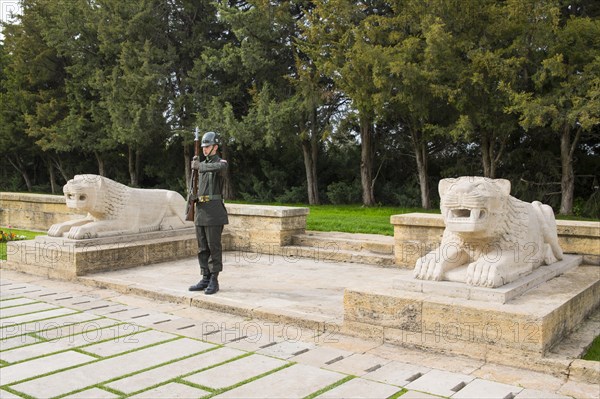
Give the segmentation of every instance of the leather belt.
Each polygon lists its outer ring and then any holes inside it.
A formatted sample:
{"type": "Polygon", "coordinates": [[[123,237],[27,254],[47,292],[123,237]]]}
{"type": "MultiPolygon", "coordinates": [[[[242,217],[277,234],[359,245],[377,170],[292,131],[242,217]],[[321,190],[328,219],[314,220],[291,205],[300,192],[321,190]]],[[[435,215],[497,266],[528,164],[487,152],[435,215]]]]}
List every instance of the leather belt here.
{"type": "Polygon", "coordinates": [[[222,200],[222,195],[203,195],[198,197],[198,202],[202,203],[211,201],[212,200],[222,200]]]}

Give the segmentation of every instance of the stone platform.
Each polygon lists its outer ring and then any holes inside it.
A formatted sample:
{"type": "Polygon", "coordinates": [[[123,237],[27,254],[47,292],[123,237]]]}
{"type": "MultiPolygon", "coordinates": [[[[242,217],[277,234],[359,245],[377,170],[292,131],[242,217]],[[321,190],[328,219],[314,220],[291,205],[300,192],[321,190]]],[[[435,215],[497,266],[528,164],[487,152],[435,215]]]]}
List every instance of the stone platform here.
{"type": "Polygon", "coordinates": [[[436,281],[415,279],[410,275],[403,275],[395,280],[394,288],[403,291],[411,291],[444,296],[488,302],[505,303],[546,282],[553,278],[578,267],[582,262],[582,256],[576,255],[564,255],[564,259],[550,265],[539,267],[529,274],[511,283],[493,289],[484,287],[472,286],[458,281],[466,281],[466,266],[447,272],[447,276],[451,277],[451,281],[436,281]]]}
{"type": "Polygon", "coordinates": [[[150,264],[195,256],[197,252],[197,244],[194,227],[182,229],[80,240],[57,237],[38,236],[33,240],[7,242],[7,259],[6,268],[32,274],[54,278],[71,279],[85,274],[150,264]]]}
{"type": "MultiPolygon", "coordinates": [[[[387,286],[373,287],[347,287],[344,296],[344,330],[358,335],[391,343],[437,351],[461,354],[483,359],[523,361],[523,357],[530,358],[543,357],[562,339],[578,328],[585,319],[598,307],[600,295],[600,267],[576,267],[537,286],[506,302],[485,300],[443,295],[440,289],[436,293],[411,291],[398,288],[398,281],[407,282],[410,276],[395,277],[387,286]]],[[[453,295],[460,291],[467,295],[469,288],[458,289],[455,285],[453,295]]],[[[478,295],[483,296],[483,288],[478,295]]]]}

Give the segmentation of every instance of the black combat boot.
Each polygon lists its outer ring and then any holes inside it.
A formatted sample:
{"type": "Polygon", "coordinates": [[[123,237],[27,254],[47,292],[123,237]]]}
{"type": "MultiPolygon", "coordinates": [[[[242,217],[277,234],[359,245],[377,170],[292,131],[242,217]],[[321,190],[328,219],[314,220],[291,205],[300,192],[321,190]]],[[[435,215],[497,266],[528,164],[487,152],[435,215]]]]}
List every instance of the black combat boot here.
{"type": "Polygon", "coordinates": [[[219,273],[217,272],[211,274],[209,284],[208,282],[208,287],[206,288],[205,293],[207,295],[211,295],[219,291],[218,277],[219,273]]]}
{"type": "Polygon", "coordinates": [[[188,290],[191,291],[202,291],[206,289],[209,285],[211,274],[208,270],[203,271],[203,278],[196,285],[190,286],[188,290]]]}

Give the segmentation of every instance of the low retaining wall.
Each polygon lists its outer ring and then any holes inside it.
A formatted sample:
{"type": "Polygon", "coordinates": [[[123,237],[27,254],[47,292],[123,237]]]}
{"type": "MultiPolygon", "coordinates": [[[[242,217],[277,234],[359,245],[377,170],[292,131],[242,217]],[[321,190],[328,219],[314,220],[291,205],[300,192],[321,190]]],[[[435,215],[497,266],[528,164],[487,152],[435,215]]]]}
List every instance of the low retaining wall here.
{"type": "MultiPolygon", "coordinates": [[[[85,240],[74,240],[52,237],[40,236],[33,240],[9,242],[7,246],[7,261],[4,267],[33,274],[67,279],[93,272],[125,268],[194,256],[197,252],[197,244],[194,227],[181,230],[136,234],[85,240]]],[[[291,244],[293,235],[304,233],[309,209],[300,207],[272,206],[237,204],[226,204],[229,216],[229,223],[223,231],[223,250],[240,250],[258,253],[280,253],[283,246],[291,244]]],[[[0,193],[0,225],[20,229],[47,231],[54,224],[77,218],[83,215],[68,209],[63,196],[13,193],[0,193]]]]}
{"type": "MultiPolygon", "coordinates": [[[[308,208],[298,207],[233,204],[227,203],[226,207],[229,215],[229,225],[225,226],[224,232],[230,236],[230,240],[224,241],[224,246],[230,246],[225,249],[234,249],[255,250],[259,252],[267,247],[289,245],[293,235],[304,233],[306,225],[306,218],[309,212],[308,208]]],[[[10,226],[16,229],[24,229],[40,231],[47,231],[52,224],[64,222],[87,214],[75,211],[66,207],[64,196],[53,195],[18,193],[0,193],[0,226],[10,226]]]]}
{"type": "MultiPolygon", "coordinates": [[[[391,216],[390,221],[394,228],[394,251],[397,265],[408,268],[413,268],[418,259],[439,246],[445,227],[442,216],[438,214],[416,213],[403,214],[391,216]]],[[[557,227],[559,243],[564,253],[578,254],[583,255],[583,263],[600,265],[600,222],[557,220],[557,227]]]]}
{"type": "Polygon", "coordinates": [[[11,226],[12,228],[39,231],[47,231],[51,225],[64,222],[86,214],[87,213],[76,212],[66,207],[64,196],[57,195],[1,192],[0,193],[0,226],[11,226]]]}

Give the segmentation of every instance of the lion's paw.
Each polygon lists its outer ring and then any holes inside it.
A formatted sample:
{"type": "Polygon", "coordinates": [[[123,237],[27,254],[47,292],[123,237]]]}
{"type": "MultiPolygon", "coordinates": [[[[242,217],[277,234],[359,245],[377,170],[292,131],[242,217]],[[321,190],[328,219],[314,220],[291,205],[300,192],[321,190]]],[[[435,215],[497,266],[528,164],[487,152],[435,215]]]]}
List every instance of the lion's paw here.
{"type": "Polygon", "coordinates": [[[49,228],[48,232],[48,236],[55,237],[61,237],[67,230],[63,224],[59,223],[60,224],[54,224],[49,228]]]}
{"type": "Polygon", "coordinates": [[[442,267],[441,263],[436,260],[436,256],[433,254],[428,254],[418,260],[416,266],[413,271],[413,276],[418,279],[429,280],[438,280],[438,281],[442,279],[442,267]]]}
{"type": "Polygon", "coordinates": [[[504,283],[504,277],[501,270],[498,266],[498,262],[490,262],[483,257],[468,265],[466,283],[470,285],[486,287],[498,287],[504,283]]]}
{"type": "Polygon", "coordinates": [[[84,226],[80,226],[76,227],[73,227],[70,229],[67,237],[73,239],[88,239],[97,237],[97,233],[92,231],[84,226]]]}

